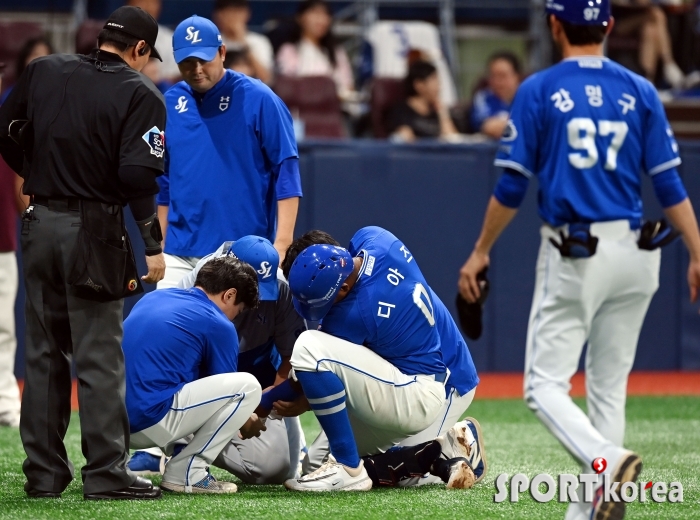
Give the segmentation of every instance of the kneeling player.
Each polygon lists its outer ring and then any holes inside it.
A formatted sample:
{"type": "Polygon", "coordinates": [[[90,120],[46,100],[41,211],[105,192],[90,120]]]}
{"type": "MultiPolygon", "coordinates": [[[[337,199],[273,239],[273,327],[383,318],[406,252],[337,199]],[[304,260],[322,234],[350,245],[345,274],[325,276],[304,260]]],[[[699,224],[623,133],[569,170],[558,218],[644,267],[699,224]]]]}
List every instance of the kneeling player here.
{"type": "Polygon", "coordinates": [[[258,304],[258,287],[256,273],[249,265],[233,257],[214,259],[201,268],[193,289],[174,289],[149,293],[138,302],[125,322],[123,344],[126,372],[126,403],[131,429],[130,447],[139,449],[157,446],[170,453],[174,442],[186,436],[193,435],[188,445],[170,460],[164,471],[161,488],[170,491],[192,493],[231,493],[236,491],[236,484],[216,481],[207,468],[236,434],[244,438],[256,436],[265,427],[253,412],[260,402],[262,388],[253,375],[237,372],[238,337],[231,321],[245,308],[255,308],[258,304]]]}
{"type": "MultiPolygon", "coordinates": [[[[188,289],[194,286],[198,273],[206,263],[216,258],[231,256],[250,264],[257,273],[260,303],[255,312],[243,312],[233,320],[239,339],[238,371],[247,372],[255,376],[263,389],[286,380],[291,368],[289,361],[296,338],[306,329],[303,319],[294,310],[288,284],[276,275],[280,257],[269,240],[255,236],[247,236],[233,242],[225,242],[213,253],[201,259],[193,270],[182,278],[178,284],[180,289],[188,289]]],[[[280,484],[296,475],[306,444],[300,422],[298,417],[286,417],[281,420],[267,420],[265,435],[248,439],[233,438],[226,446],[213,464],[232,473],[244,482],[252,484],[280,484]]],[[[145,475],[158,474],[163,459],[162,452],[157,448],[137,451],[130,460],[129,467],[145,475]]]]}
{"type": "MultiPolygon", "coordinates": [[[[443,359],[450,373],[446,386],[446,397],[441,411],[433,423],[422,431],[399,442],[399,446],[416,446],[438,438],[442,447],[440,458],[446,460],[465,455],[474,471],[476,482],[482,480],[486,472],[486,462],[480,425],[475,419],[471,418],[459,421],[471,403],[479,380],[470,352],[458,328],[444,304],[429,286],[425,285],[433,303],[435,326],[440,337],[440,348],[443,359]],[[467,446],[466,455],[460,446],[467,446]]],[[[314,229],[294,241],[288,249],[282,267],[284,275],[288,277],[292,265],[301,251],[314,244],[324,244],[339,245],[328,233],[314,229]]],[[[305,472],[313,471],[321,465],[328,455],[328,441],[323,431],[310,447],[304,466],[305,472]]],[[[354,256],[361,254],[362,243],[369,238],[388,232],[378,227],[367,227],[359,230],[351,240],[349,247],[350,254],[354,256]]],[[[410,486],[441,483],[444,479],[444,471],[442,477],[427,475],[423,478],[413,478],[401,480],[400,485],[410,486]]],[[[284,408],[277,410],[284,414],[284,408]]],[[[396,457],[401,458],[397,452],[396,457]]]]}
{"type": "MultiPolygon", "coordinates": [[[[296,308],[306,318],[314,321],[323,320],[322,331],[304,332],[297,341],[291,361],[295,376],[328,437],[331,455],[319,469],[302,478],[285,482],[289,489],[307,491],[371,489],[371,482],[359,456],[383,452],[403,440],[422,431],[435,421],[443,409],[448,372],[442,360],[439,335],[435,326],[434,305],[425,280],[409,250],[392,234],[380,228],[368,228],[355,237],[358,253],[354,258],[348,251],[338,247],[321,245],[312,246],[299,254],[290,271],[290,283],[296,308]]],[[[453,472],[473,475],[466,460],[454,465],[453,472]]]]}

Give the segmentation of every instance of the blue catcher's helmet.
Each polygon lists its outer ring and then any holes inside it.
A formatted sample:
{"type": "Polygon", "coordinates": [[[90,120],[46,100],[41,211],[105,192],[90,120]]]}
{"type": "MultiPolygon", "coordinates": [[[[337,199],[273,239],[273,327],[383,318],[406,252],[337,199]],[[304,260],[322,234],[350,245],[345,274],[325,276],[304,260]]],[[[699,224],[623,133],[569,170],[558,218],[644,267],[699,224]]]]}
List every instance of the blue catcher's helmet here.
{"type": "Polygon", "coordinates": [[[328,312],[334,303],[338,290],[353,271],[354,267],[353,258],[345,248],[323,244],[318,244],[307,247],[297,258],[290,269],[289,278],[289,285],[292,293],[294,307],[303,318],[313,321],[320,321],[328,312]]]}
{"type": "Polygon", "coordinates": [[[610,0],[546,0],[545,10],[547,14],[552,14],[561,20],[568,22],[574,25],[594,25],[607,26],[611,15],[610,0]]]}

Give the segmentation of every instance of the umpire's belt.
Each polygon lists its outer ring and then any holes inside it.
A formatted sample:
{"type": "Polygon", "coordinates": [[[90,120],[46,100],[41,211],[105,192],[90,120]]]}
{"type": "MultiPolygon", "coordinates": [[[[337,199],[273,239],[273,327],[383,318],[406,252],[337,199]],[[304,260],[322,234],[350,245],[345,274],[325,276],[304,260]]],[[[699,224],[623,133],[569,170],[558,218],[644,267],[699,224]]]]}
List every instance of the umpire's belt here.
{"type": "Polygon", "coordinates": [[[33,196],[33,203],[39,205],[44,206],[53,211],[62,212],[74,212],[80,211],[80,199],[70,197],[60,198],[51,198],[40,196],[33,196]]]}

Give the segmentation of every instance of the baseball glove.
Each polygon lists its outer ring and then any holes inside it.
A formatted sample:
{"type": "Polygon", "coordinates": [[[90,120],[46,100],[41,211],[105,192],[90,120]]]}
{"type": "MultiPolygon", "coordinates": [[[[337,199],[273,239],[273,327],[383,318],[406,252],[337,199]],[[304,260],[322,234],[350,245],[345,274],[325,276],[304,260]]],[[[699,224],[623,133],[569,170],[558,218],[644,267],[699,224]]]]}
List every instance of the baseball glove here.
{"type": "Polygon", "coordinates": [[[488,268],[485,268],[477,274],[477,280],[481,289],[481,293],[479,298],[475,303],[470,303],[458,293],[456,299],[456,305],[460,324],[462,329],[469,339],[478,340],[482,333],[482,320],[483,306],[488,296],[489,290],[489,281],[486,275],[488,268]]]}

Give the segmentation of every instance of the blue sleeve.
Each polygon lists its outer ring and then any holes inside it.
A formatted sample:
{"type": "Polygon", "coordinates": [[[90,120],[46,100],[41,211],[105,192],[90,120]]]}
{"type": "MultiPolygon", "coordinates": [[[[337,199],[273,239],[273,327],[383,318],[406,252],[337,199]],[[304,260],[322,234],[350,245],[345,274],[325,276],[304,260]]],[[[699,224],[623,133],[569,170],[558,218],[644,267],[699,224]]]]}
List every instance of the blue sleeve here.
{"type": "Polygon", "coordinates": [[[281,200],[294,197],[303,197],[299,168],[299,160],[295,157],[290,157],[283,160],[282,163],[273,168],[273,172],[277,178],[276,187],[277,199],[281,200]]]}
{"type": "Polygon", "coordinates": [[[291,114],[282,100],[266,87],[267,91],[262,93],[262,99],[257,121],[258,138],[262,149],[271,165],[279,165],[287,158],[294,157],[298,158],[298,153],[291,114]]]}
{"type": "Polygon", "coordinates": [[[514,209],[520,206],[526,194],[529,183],[529,179],[517,171],[510,169],[506,169],[503,173],[494,191],[495,198],[504,206],[514,209]]]}
{"type": "Polygon", "coordinates": [[[494,164],[500,167],[513,169],[528,177],[532,177],[537,170],[540,132],[539,131],[538,105],[536,87],[537,74],[524,82],[518,90],[511,109],[510,118],[502,136],[494,164]]]}
{"type": "Polygon", "coordinates": [[[158,205],[163,206],[169,206],[170,202],[169,181],[169,175],[167,172],[162,175],[158,176],[156,179],[159,187],[159,191],[156,197],[156,201],[158,205]]]}
{"type": "Polygon", "coordinates": [[[687,193],[676,168],[673,167],[656,174],[652,176],[653,187],[657,198],[664,209],[675,205],[683,201],[688,197],[687,193]]]}
{"type": "Polygon", "coordinates": [[[360,314],[360,311],[356,302],[352,302],[352,305],[348,305],[348,302],[341,302],[340,304],[336,304],[321,322],[320,330],[331,335],[358,345],[363,345],[369,337],[369,333],[360,314]]]}
{"type": "Polygon", "coordinates": [[[203,377],[225,373],[231,373],[237,371],[239,344],[237,333],[233,324],[224,318],[220,318],[215,321],[209,332],[208,337],[207,351],[204,357],[201,373],[203,377]]]}
{"type": "Polygon", "coordinates": [[[645,92],[648,106],[645,125],[643,146],[644,152],[644,169],[651,176],[682,164],[678,152],[678,146],[665,114],[664,108],[655,90],[649,83],[645,92]]]}
{"type": "Polygon", "coordinates": [[[387,230],[377,226],[367,226],[357,231],[350,240],[348,250],[352,256],[356,256],[371,241],[381,237],[391,243],[395,240],[397,240],[396,237],[389,232],[387,230]]]}

